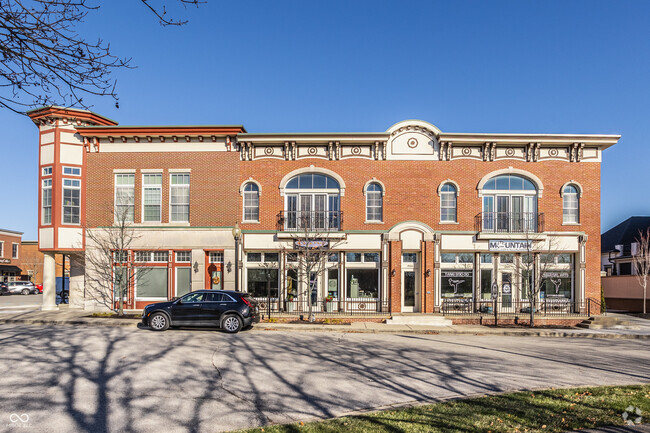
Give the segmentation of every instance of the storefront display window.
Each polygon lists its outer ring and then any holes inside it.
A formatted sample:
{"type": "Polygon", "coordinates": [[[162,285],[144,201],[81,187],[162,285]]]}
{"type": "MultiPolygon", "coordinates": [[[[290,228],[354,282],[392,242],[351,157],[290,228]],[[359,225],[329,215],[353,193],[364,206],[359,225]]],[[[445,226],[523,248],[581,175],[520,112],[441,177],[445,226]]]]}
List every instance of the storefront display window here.
{"type": "Polygon", "coordinates": [[[349,298],[378,298],[379,292],[379,273],[377,269],[347,269],[347,292],[349,298]]]}
{"type": "Polygon", "coordinates": [[[327,292],[328,290],[328,295],[334,298],[338,298],[339,294],[338,286],[339,282],[338,276],[339,278],[339,273],[338,268],[332,268],[327,270],[328,281],[327,292]]]}
{"type": "Polygon", "coordinates": [[[472,298],[473,276],[473,270],[443,270],[441,276],[441,294],[443,298],[472,298]]]}
{"type": "Polygon", "coordinates": [[[247,269],[247,286],[248,292],[254,297],[267,298],[265,297],[278,298],[278,269],[272,269],[261,268],[257,269],[247,269]]]}
{"type": "Polygon", "coordinates": [[[548,271],[542,273],[542,278],[544,282],[541,289],[540,297],[544,299],[562,298],[567,299],[571,299],[571,288],[572,284],[571,273],[568,271],[548,271]]]}
{"type": "Polygon", "coordinates": [[[167,279],[168,271],[166,267],[150,267],[146,268],[136,268],[136,298],[150,298],[167,299],[167,279]]]}

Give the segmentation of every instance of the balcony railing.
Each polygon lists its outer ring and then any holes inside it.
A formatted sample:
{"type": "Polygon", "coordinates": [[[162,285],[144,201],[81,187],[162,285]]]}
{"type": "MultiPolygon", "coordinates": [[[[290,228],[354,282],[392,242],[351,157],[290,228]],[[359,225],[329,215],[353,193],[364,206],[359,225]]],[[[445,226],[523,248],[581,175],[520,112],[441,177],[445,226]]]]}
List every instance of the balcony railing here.
{"type": "Polygon", "coordinates": [[[475,229],[477,232],[498,233],[540,233],[544,231],[544,213],[522,212],[481,212],[475,216],[475,229]]]}
{"type": "Polygon", "coordinates": [[[339,211],[312,211],[308,212],[302,211],[283,211],[278,214],[278,231],[299,231],[322,232],[340,231],[343,220],[343,212],[339,211]]]}

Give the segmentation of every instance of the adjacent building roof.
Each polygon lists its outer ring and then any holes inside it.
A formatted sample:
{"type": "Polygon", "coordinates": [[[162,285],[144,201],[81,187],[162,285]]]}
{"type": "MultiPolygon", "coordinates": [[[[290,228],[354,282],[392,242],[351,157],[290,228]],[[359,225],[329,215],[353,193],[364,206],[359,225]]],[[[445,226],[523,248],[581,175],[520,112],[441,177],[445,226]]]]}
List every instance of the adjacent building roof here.
{"type": "Polygon", "coordinates": [[[605,253],[616,249],[616,245],[631,245],[639,235],[639,231],[645,231],[650,225],[650,216],[633,216],[610,229],[601,235],[601,252],[605,253]]]}

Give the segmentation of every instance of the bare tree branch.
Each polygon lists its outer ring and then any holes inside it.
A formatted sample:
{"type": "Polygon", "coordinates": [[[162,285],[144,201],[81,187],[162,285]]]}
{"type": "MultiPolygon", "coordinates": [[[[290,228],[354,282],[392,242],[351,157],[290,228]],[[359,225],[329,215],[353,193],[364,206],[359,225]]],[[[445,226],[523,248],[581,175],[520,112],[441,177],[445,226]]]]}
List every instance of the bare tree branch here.
{"type": "Polygon", "coordinates": [[[635,238],[637,246],[635,254],[633,254],[633,262],[636,274],[636,278],[643,290],[643,298],[642,296],[643,308],[642,312],[645,316],[646,312],[646,307],[648,276],[650,273],[650,227],[648,227],[645,232],[639,230],[639,235],[635,238]]]}
{"type": "MultiPolygon", "coordinates": [[[[116,80],[111,77],[115,69],[132,68],[131,58],[117,56],[112,53],[110,44],[100,39],[89,41],[77,33],[76,26],[85,19],[88,14],[97,11],[100,6],[92,4],[92,0],[0,0],[0,107],[22,114],[30,108],[52,104],[70,107],[74,106],[86,109],[92,107],[83,100],[88,96],[107,96],[113,99],[119,109],[116,80]]],[[[179,26],[188,22],[168,17],[164,4],[153,6],[150,0],[140,0],[159,20],[162,26],[179,26]]],[[[190,5],[197,6],[204,2],[200,0],[172,0],[185,6],[190,5]]]]}

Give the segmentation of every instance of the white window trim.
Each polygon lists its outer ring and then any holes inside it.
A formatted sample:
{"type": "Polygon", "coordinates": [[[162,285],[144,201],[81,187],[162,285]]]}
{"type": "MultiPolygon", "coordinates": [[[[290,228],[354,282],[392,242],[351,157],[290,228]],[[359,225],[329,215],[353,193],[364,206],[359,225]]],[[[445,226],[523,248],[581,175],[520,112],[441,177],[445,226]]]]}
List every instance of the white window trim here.
{"type": "MultiPolygon", "coordinates": [[[[138,285],[137,268],[146,268],[146,266],[134,266],[134,276],[133,280],[134,290],[134,299],[137,301],[154,301],[167,300],[169,296],[161,297],[138,297],[138,285]]],[[[155,268],[165,269],[167,272],[169,278],[168,268],[159,266],[155,268]]],[[[167,291],[169,288],[169,281],[167,281],[167,291]]]]}
{"type": "Polygon", "coordinates": [[[148,171],[142,170],[142,176],[141,183],[142,181],[141,190],[141,224],[153,224],[162,223],[162,191],[163,183],[162,174],[162,170],[154,171],[148,171]],[[144,178],[146,174],[161,174],[161,181],[159,185],[160,199],[160,205],[159,203],[160,211],[160,216],[159,220],[155,221],[145,221],[145,188],[149,187],[150,189],[153,185],[145,185],[144,178]]]}
{"type": "Polygon", "coordinates": [[[581,226],[580,217],[581,206],[580,204],[583,190],[581,185],[575,181],[571,180],[563,185],[560,192],[562,203],[563,218],[562,225],[565,226],[581,226]],[[565,195],[569,193],[564,193],[564,189],[569,186],[573,186],[576,190],[576,194],[577,208],[577,221],[565,221],[564,217],[565,203],[565,195]]]}
{"type": "Polygon", "coordinates": [[[62,169],[62,175],[65,176],[73,176],[80,177],[81,175],[81,167],[63,166],[62,169]],[[79,170],[79,174],[69,173],[65,173],[66,168],[67,169],[75,170],[79,170]]]}
{"type": "Polygon", "coordinates": [[[440,219],[439,224],[459,224],[458,219],[458,204],[459,188],[456,182],[448,179],[441,183],[438,188],[438,192],[440,203],[439,212],[440,210],[440,219]],[[452,220],[442,220],[443,199],[443,195],[452,194],[451,192],[443,192],[442,189],[446,184],[452,185],[455,189],[455,207],[454,205],[456,219],[452,220]]]}
{"type": "MultiPolygon", "coordinates": [[[[188,201],[190,197],[191,175],[189,171],[182,172],[180,171],[170,171],[169,176],[169,223],[180,223],[189,224],[190,212],[190,203],[189,200],[187,206],[188,208],[188,217],[187,221],[181,220],[174,220],[172,210],[172,188],[177,187],[187,187],[188,193],[188,201]],[[186,185],[172,185],[172,175],[183,175],[185,174],[190,175],[190,183],[186,185]]],[[[162,202],[161,205],[162,208],[162,202]]]]}
{"type": "Polygon", "coordinates": [[[115,212],[117,208],[117,194],[118,188],[123,188],[126,186],[117,184],[117,175],[134,174],[133,178],[134,182],[132,186],[134,198],[134,202],[132,206],[134,215],[132,221],[127,221],[130,223],[135,223],[135,174],[131,172],[114,172],[114,222],[118,224],[117,217],[117,212],[115,212]]]}
{"type": "Polygon", "coordinates": [[[0,258],[4,258],[4,241],[0,241],[0,258]]]}
{"type": "Polygon", "coordinates": [[[53,200],[52,193],[52,178],[47,179],[43,179],[41,186],[41,201],[40,205],[41,211],[41,225],[52,225],[52,204],[53,200]],[[44,193],[43,193],[46,189],[50,191],[50,207],[49,205],[50,213],[50,222],[48,223],[44,222],[44,213],[43,209],[45,208],[43,205],[43,197],[44,193]],[[49,185],[46,187],[44,185],[46,181],[49,181],[49,185]]]}
{"type": "Polygon", "coordinates": [[[19,244],[17,243],[12,243],[12,259],[19,259],[19,244]],[[14,246],[16,246],[16,254],[14,257],[13,250],[14,246]]]}
{"type": "Polygon", "coordinates": [[[174,263],[181,264],[179,263],[187,264],[191,264],[192,259],[191,250],[180,250],[178,251],[174,251],[174,263]],[[179,253],[189,253],[189,260],[187,261],[179,261],[178,256],[179,253]]]}
{"type": "MultiPolygon", "coordinates": [[[[384,203],[385,189],[385,185],[374,177],[364,185],[363,191],[365,199],[365,219],[364,223],[369,224],[384,224],[383,216],[384,216],[384,203]],[[368,219],[368,208],[369,210],[368,201],[368,189],[372,184],[376,184],[380,186],[381,190],[381,206],[379,206],[381,213],[382,218],[377,220],[372,220],[368,219]]],[[[376,194],[376,192],[374,191],[371,193],[376,194]]],[[[373,208],[377,208],[377,206],[373,206],[373,208]]]]}
{"type": "Polygon", "coordinates": [[[53,172],[53,167],[51,166],[45,166],[47,167],[42,167],[42,175],[43,177],[47,177],[52,176],[53,172]],[[47,171],[49,168],[49,173],[46,173],[46,169],[47,171]]]}
{"type": "Polygon", "coordinates": [[[242,198],[242,223],[259,224],[260,222],[259,218],[260,212],[260,206],[261,188],[260,183],[252,179],[243,182],[240,188],[240,194],[242,198]],[[245,198],[246,193],[245,188],[249,183],[255,184],[258,188],[257,194],[258,202],[257,208],[258,220],[248,220],[245,218],[246,210],[245,202],[245,198]]]}
{"type": "Polygon", "coordinates": [[[81,179],[71,179],[63,178],[61,184],[61,225],[70,225],[81,226],[81,214],[82,200],[82,196],[81,179]],[[68,223],[64,222],[65,215],[64,206],[65,200],[65,196],[64,191],[66,188],[71,189],[79,189],[79,223],[68,223]],[[70,186],[66,187],[65,185],[65,180],[78,181],[79,183],[79,187],[70,186]]]}

